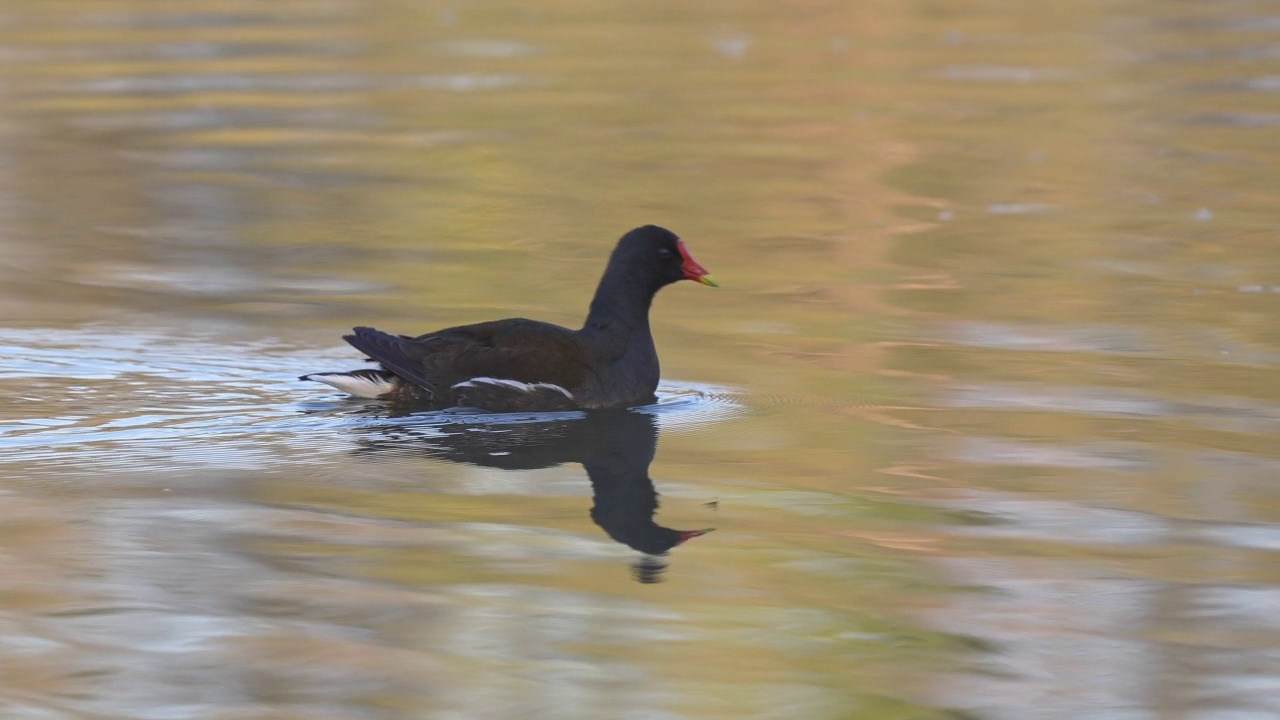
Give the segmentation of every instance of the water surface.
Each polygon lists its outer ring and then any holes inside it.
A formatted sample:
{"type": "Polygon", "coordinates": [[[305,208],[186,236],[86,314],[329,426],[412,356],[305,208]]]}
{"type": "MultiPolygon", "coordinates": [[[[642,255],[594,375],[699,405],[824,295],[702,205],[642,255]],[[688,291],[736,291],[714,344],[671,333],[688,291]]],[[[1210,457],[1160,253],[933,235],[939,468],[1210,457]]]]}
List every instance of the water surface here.
{"type": "Polygon", "coordinates": [[[0,3],[0,359],[0,715],[16,718],[723,718],[1260,719],[1280,715],[1280,552],[1277,199],[1280,28],[1266,3],[742,3],[476,2],[50,0],[0,3]],[[355,323],[406,333],[512,315],[578,324],[613,239],[643,222],[672,227],[723,284],[715,290],[684,282],[662,291],[652,313],[665,376],[657,406],[610,417],[401,415],[296,379],[300,373],[353,368],[360,358],[338,338],[355,323]]]}

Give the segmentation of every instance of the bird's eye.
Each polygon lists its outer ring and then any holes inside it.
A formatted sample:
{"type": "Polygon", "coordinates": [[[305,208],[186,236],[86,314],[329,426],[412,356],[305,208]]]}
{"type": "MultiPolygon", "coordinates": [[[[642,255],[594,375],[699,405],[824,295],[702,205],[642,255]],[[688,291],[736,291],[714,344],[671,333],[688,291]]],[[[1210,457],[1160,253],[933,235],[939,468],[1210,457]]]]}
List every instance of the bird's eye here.
{"type": "Polygon", "coordinates": [[[661,258],[665,259],[669,259],[672,255],[672,251],[668,248],[659,248],[658,253],[661,258]]]}

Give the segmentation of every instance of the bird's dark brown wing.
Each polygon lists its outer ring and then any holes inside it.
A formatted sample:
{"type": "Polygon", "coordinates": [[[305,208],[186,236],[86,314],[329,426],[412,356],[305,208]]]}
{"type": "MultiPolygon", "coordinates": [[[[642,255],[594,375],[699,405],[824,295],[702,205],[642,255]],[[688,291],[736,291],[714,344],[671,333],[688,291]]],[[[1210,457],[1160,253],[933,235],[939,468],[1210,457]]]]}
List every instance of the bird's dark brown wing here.
{"type": "Polygon", "coordinates": [[[370,328],[357,328],[345,340],[394,373],[433,392],[479,377],[514,380],[525,383],[550,383],[570,390],[580,384],[587,375],[586,353],[576,333],[558,325],[523,319],[510,319],[449,328],[414,338],[390,335],[370,328]]]}
{"type": "Polygon", "coordinates": [[[376,362],[402,379],[409,381],[426,389],[434,396],[440,386],[423,372],[420,344],[416,340],[402,336],[396,336],[368,327],[356,327],[351,334],[343,336],[344,340],[376,362]]]}

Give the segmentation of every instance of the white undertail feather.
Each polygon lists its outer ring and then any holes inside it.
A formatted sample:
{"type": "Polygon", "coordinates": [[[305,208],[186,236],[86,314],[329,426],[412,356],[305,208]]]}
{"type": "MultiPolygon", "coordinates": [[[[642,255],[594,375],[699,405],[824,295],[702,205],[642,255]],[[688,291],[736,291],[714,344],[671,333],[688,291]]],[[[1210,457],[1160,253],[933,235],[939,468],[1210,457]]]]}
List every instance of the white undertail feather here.
{"type": "Polygon", "coordinates": [[[360,398],[378,399],[383,394],[393,389],[394,381],[373,373],[357,371],[353,373],[342,372],[314,373],[304,376],[304,379],[321,382],[360,398]]]}
{"type": "Polygon", "coordinates": [[[452,385],[453,389],[476,387],[480,384],[487,384],[505,387],[527,393],[543,390],[550,390],[559,392],[569,399],[573,400],[573,395],[566,389],[558,385],[550,383],[526,383],[509,379],[505,379],[486,377],[477,377],[452,385]]]}

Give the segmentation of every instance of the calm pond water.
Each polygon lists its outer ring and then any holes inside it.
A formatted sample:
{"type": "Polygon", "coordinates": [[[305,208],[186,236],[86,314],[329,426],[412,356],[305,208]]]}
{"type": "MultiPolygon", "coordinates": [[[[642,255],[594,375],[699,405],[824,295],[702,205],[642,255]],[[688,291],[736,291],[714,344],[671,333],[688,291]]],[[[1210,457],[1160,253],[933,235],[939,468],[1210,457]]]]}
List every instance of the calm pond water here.
{"type": "Polygon", "coordinates": [[[6,718],[251,719],[955,719],[1258,720],[1280,716],[1280,189],[1280,18],[1273,3],[762,2],[679,3],[311,0],[0,0],[0,716],[6,718]],[[350,369],[359,356],[339,339],[355,323],[406,333],[515,314],[577,324],[613,240],[643,222],[672,227],[723,287],[677,284],[658,296],[653,317],[665,377],[658,406],[599,418],[394,414],[295,378],[303,372],[350,369]]]}

